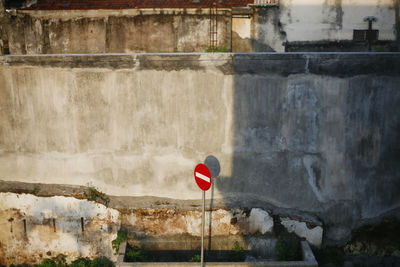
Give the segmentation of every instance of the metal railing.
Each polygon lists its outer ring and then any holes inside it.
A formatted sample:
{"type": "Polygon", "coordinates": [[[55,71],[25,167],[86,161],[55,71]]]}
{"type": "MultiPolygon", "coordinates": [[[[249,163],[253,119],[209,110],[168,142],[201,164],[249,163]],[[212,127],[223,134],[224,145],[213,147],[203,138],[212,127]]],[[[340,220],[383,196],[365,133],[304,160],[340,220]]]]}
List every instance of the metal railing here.
{"type": "Polygon", "coordinates": [[[254,2],[253,6],[275,6],[279,4],[279,0],[254,0],[254,2]]]}

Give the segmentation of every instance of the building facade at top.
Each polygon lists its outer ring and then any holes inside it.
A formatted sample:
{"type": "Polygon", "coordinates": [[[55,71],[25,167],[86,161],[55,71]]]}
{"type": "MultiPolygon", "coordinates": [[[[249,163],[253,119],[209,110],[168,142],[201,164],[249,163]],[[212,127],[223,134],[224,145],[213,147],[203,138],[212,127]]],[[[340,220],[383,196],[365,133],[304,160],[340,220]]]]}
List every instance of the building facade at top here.
{"type": "Polygon", "coordinates": [[[80,1],[74,0],[57,1],[53,0],[30,0],[17,4],[3,0],[4,7],[1,13],[1,51],[6,54],[99,53],[168,52],[203,52],[212,47],[220,51],[247,52],[335,51],[398,51],[399,43],[399,1],[394,0],[205,0],[154,1],[142,0],[97,1],[93,0],[80,1]]]}

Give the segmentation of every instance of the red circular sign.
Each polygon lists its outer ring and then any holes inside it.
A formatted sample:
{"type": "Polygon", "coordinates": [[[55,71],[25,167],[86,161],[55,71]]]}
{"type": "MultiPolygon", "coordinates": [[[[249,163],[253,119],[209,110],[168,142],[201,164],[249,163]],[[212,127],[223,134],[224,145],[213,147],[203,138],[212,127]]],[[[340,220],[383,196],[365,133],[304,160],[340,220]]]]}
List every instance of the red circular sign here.
{"type": "Polygon", "coordinates": [[[195,180],[200,189],[204,191],[207,191],[211,186],[212,181],[210,172],[208,168],[205,164],[201,164],[201,163],[195,167],[194,174],[195,180]]]}

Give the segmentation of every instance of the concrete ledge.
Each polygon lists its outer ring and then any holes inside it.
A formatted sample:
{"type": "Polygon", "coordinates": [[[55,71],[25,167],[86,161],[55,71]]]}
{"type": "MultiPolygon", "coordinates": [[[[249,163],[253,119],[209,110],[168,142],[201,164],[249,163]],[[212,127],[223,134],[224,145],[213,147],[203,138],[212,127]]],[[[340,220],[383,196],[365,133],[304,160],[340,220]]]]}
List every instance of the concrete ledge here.
{"type": "MultiPolygon", "coordinates": [[[[18,13],[23,14],[28,14],[32,17],[37,18],[42,18],[49,19],[60,18],[64,19],[73,18],[79,18],[83,17],[88,18],[100,18],[112,16],[135,16],[158,15],[162,14],[165,15],[185,16],[190,15],[209,15],[210,13],[209,8],[195,8],[142,8],[120,9],[108,9],[86,10],[83,9],[79,10],[18,10],[18,13]]],[[[231,8],[218,8],[218,14],[220,15],[229,16],[231,13],[231,8]]]]}
{"type": "Polygon", "coordinates": [[[203,70],[211,68],[228,75],[245,74],[274,75],[287,76],[295,74],[311,74],[344,77],[349,77],[357,75],[377,75],[400,76],[400,53],[160,53],[126,54],[115,53],[113,54],[59,54],[37,55],[14,55],[0,56],[0,66],[32,66],[66,68],[92,68],[146,70],[170,71],[191,70],[203,70]]]}
{"type": "Polygon", "coordinates": [[[311,264],[315,264],[312,266],[318,266],[318,264],[310,247],[307,241],[301,241],[301,245],[302,251],[303,261],[311,264]]]}
{"type": "Polygon", "coordinates": [[[127,245],[127,242],[123,242],[122,244],[121,242],[118,253],[117,263],[123,263],[124,261],[125,253],[127,245]]]}
{"type": "MultiPolygon", "coordinates": [[[[309,245],[306,241],[301,241],[301,245],[303,258],[303,261],[270,261],[248,262],[205,262],[204,266],[210,267],[219,266],[217,267],[225,266],[248,267],[312,267],[318,267],[318,264],[309,245]]],[[[166,266],[193,267],[201,264],[198,262],[123,262],[124,254],[119,255],[116,263],[116,267],[129,266],[159,267],[166,266]]],[[[126,242],[120,245],[120,252],[125,251],[123,248],[127,249],[126,248],[126,242]]]]}

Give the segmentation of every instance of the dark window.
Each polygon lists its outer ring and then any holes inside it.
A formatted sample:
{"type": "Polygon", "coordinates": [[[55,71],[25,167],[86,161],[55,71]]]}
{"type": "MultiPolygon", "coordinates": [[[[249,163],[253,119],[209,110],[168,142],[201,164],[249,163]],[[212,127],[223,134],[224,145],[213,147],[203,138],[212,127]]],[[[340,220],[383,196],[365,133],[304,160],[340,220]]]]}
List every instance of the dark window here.
{"type": "Polygon", "coordinates": [[[366,40],[366,30],[353,30],[353,41],[362,42],[366,40]]]}
{"type": "Polygon", "coordinates": [[[353,41],[359,42],[370,41],[374,41],[378,40],[379,32],[379,30],[353,30],[353,41]]]}

